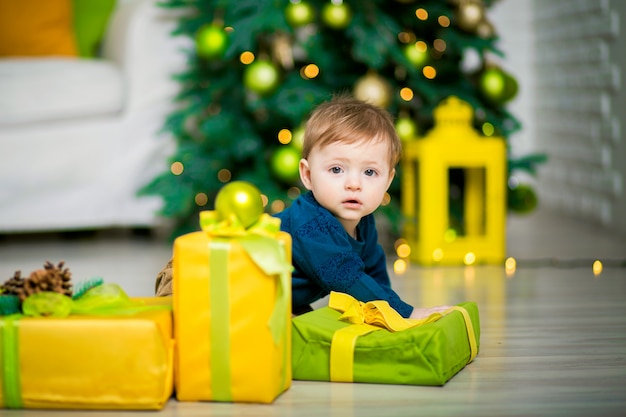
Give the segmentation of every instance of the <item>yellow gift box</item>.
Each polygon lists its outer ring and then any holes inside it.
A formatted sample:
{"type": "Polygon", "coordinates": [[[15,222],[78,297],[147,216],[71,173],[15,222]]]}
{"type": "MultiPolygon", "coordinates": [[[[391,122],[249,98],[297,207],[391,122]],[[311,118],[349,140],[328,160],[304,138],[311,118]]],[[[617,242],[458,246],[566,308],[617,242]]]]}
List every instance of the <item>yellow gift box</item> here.
{"type": "Polygon", "coordinates": [[[235,230],[219,224],[206,225],[203,220],[212,219],[214,212],[201,212],[203,230],[178,237],[174,242],[173,257],[173,290],[176,349],[175,356],[175,390],[178,401],[209,401],[271,403],[291,385],[291,236],[278,230],[277,219],[264,215],[260,223],[269,222],[272,233],[263,227],[246,230],[235,230]]]}
{"type": "Polygon", "coordinates": [[[63,318],[38,318],[16,315],[0,317],[0,406],[7,408],[88,409],[161,409],[173,394],[173,353],[171,297],[158,299],[152,297],[133,299],[147,305],[163,305],[164,308],[143,309],[133,314],[122,314],[111,316],[70,316],[63,318]]]}

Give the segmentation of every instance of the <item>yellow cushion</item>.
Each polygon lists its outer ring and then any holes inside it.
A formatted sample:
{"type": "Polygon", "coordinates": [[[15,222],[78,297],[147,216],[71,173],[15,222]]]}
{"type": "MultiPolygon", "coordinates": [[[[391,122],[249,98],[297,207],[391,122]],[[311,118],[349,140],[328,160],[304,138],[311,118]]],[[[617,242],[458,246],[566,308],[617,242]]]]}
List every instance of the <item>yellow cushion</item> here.
{"type": "Polygon", "coordinates": [[[15,56],[76,56],[77,52],[73,33],[72,12],[72,0],[0,0],[0,57],[15,56]]]}

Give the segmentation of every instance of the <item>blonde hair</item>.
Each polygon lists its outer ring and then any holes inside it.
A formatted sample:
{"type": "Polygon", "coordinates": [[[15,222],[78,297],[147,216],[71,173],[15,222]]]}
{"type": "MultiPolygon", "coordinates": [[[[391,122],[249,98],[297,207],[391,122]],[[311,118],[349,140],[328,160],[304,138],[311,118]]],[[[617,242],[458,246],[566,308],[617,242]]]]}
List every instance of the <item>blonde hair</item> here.
{"type": "Polygon", "coordinates": [[[387,142],[389,146],[390,168],[394,168],[399,161],[402,153],[402,145],[395,129],[392,116],[384,109],[346,95],[334,96],[330,101],[322,103],[314,110],[306,123],[303,144],[302,157],[306,159],[314,148],[322,148],[331,143],[341,142],[348,143],[380,141],[387,142]]]}

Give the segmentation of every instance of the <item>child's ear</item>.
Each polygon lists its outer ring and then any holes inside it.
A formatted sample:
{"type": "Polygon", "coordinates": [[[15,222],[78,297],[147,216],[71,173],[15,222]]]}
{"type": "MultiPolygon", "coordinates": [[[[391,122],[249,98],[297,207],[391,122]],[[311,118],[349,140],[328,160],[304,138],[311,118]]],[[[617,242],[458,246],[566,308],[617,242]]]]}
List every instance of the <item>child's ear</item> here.
{"type": "Polygon", "coordinates": [[[299,171],[301,180],[306,189],[311,190],[311,173],[308,161],[306,159],[302,158],[300,161],[299,166],[299,171]]]}
{"type": "Polygon", "coordinates": [[[387,190],[390,187],[391,183],[393,180],[395,176],[396,172],[395,168],[392,168],[389,174],[388,182],[387,186],[387,190]]]}

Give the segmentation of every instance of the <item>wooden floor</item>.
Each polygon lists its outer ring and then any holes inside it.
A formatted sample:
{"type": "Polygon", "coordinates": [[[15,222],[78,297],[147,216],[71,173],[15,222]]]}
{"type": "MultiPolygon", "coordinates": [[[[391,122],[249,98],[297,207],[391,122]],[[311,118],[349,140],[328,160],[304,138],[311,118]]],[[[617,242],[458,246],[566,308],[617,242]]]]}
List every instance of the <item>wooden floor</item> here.
{"type": "MultiPolygon", "coordinates": [[[[272,405],[184,403],[171,399],[159,416],[338,416],[343,417],[460,416],[626,416],[626,239],[616,237],[598,228],[548,212],[539,211],[527,217],[508,219],[508,254],[518,259],[518,268],[510,277],[501,266],[430,268],[411,266],[405,274],[393,276],[395,288],[410,302],[419,305],[449,304],[472,300],[479,305],[482,332],[481,349],[475,361],[450,380],[444,387],[433,387],[327,383],[297,381],[272,405]],[[598,276],[592,272],[592,261],[603,260],[604,268],[598,276]]],[[[0,277],[10,277],[15,269],[26,271],[38,268],[44,261],[64,259],[78,279],[99,275],[109,282],[119,282],[132,296],[152,295],[154,276],[169,257],[170,249],[167,244],[122,233],[106,233],[91,237],[59,238],[55,236],[7,237],[0,239],[0,277]]],[[[0,410],[1,416],[135,416],[148,414],[143,412],[0,410]]]]}

